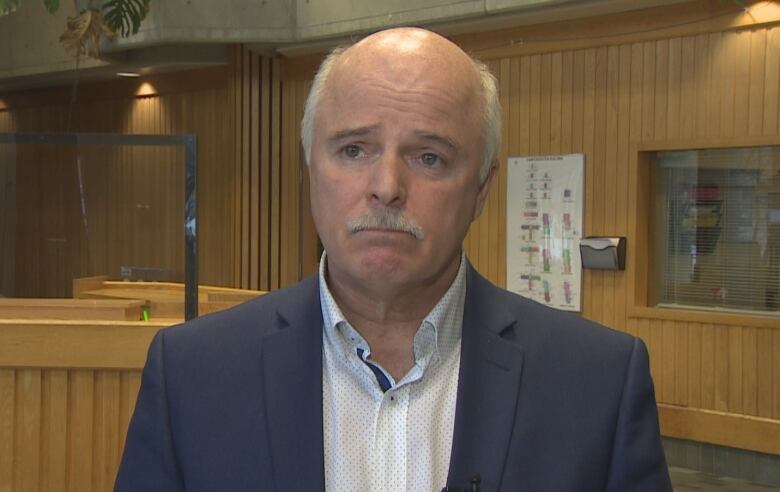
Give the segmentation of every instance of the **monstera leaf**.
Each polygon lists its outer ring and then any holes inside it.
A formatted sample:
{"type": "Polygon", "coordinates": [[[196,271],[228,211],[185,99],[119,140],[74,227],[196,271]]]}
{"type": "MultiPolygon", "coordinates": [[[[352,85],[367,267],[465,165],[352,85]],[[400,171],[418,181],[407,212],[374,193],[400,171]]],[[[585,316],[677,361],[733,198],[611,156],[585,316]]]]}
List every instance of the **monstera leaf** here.
{"type": "Polygon", "coordinates": [[[141,23],[149,11],[149,0],[109,0],[102,6],[102,11],[106,22],[113,32],[118,33],[124,37],[137,33],[141,23]]]}
{"type": "MultiPolygon", "coordinates": [[[[85,54],[92,56],[99,56],[99,43],[101,36],[113,37],[116,33],[124,37],[137,33],[150,8],[150,0],[90,0],[88,8],[80,11],[78,15],[68,19],[66,31],[60,36],[60,42],[69,53],[77,55],[85,54]]],[[[0,16],[12,13],[18,9],[23,0],[0,0],[0,16]]],[[[60,0],[42,0],[47,12],[54,14],[60,8],[60,0]]]]}

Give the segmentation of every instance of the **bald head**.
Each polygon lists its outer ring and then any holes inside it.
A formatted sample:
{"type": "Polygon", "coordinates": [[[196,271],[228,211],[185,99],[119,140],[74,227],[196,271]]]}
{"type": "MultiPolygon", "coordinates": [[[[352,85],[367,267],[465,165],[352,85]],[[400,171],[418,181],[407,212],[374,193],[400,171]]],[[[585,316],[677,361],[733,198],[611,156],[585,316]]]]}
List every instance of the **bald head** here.
{"type": "MultiPolygon", "coordinates": [[[[496,158],[500,144],[501,119],[495,79],[484,64],[472,59],[456,45],[438,34],[420,28],[394,28],[375,33],[347,48],[337,48],[326,57],[315,76],[306,104],[302,124],[302,140],[307,165],[312,162],[312,144],[317,118],[325,102],[338,96],[337,92],[345,88],[354,89],[355,85],[360,83],[361,74],[383,74],[389,86],[402,90],[413,87],[428,87],[435,98],[437,84],[446,83],[448,89],[461,103],[460,108],[478,117],[484,150],[481,157],[480,180],[484,179],[496,158]]],[[[441,114],[441,119],[447,119],[453,115],[441,114]]]]}

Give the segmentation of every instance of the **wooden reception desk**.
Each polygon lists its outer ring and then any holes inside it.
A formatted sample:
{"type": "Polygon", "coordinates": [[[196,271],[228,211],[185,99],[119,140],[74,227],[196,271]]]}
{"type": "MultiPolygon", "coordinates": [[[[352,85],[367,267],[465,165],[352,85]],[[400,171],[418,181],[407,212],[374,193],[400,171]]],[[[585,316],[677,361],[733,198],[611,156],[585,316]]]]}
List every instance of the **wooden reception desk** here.
{"type": "MultiPolygon", "coordinates": [[[[0,491],[111,491],[130,419],[133,410],[150,341],[158,330],[181,321],[177,309],[183,309],[183,295],[170,296],[171,292],[183,288],[174,284],[134,284],[103,281],[79,292],[79,297],[88,299],[34,300],[0,299],[0,312],[10,316],[0,320],[0,491]],[[151,307],[151,321],[140,321],[141,306],[151,307]],[[82,319],[60,319],[74,314],[82,319]],[[103,316],[115,319],[94,319],[103,316]]],[[[199,294],[201,311],[228,307],[263,293],[219,288],[203,288],[199,294]]]]}

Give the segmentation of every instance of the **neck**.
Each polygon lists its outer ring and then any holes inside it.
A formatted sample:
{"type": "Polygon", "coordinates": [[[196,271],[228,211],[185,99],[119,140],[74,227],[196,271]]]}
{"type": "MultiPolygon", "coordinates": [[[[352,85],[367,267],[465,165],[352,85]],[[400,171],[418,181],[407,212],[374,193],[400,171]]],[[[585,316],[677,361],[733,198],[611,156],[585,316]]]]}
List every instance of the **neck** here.
{"type": "Polygon", "coordinates": [[[326,277],[330,291],[346,319],[361,335],[371,347],[371,359],[379,363],[398,381],[414,364],[413,339],[422,321],[444,295],[457,274],[461,258],[458,254],[444,269],[429,282],[422,285],[393,287],[385,284],[376,286],[354,281],[335,269],[326,269],[326,277]]]}

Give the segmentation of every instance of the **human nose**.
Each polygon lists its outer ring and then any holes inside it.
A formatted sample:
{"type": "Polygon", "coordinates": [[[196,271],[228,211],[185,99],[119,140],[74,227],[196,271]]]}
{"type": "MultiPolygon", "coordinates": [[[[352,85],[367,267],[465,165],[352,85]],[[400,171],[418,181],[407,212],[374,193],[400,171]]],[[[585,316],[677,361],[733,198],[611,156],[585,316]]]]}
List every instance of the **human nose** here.
{"type": "Polygon", "coordinates": [[[375,161],[371,167],[371,175],[369,185],[369,197],[370,201],[379,203],[386,206],[399,206],[405,202],[407,186],[407,168],[406,164],[402,158],[391,153],[386,153],[375,161]]]}

